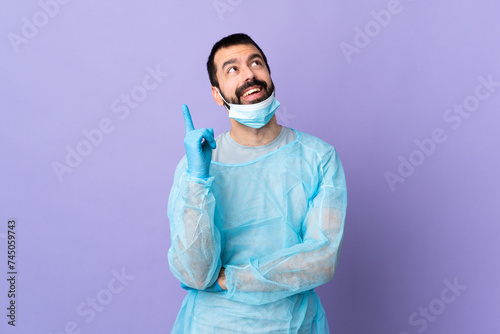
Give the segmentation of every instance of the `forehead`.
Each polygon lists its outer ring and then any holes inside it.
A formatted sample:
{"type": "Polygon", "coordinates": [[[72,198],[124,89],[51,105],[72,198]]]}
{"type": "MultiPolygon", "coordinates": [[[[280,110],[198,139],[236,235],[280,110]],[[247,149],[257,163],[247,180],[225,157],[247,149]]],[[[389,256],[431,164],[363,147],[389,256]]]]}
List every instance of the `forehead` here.
{"type": "Polygon", "coordinates": [[[214,64],[217,69],[221,69],[223,64],[228,60],[233,59],[240,61],[244,61],[250,56],[257,53],[262,57],[262,55],[259,51],[254,45],[250,44],[240,44],[219,49],[216,53],[214,57],[214,64]]]}

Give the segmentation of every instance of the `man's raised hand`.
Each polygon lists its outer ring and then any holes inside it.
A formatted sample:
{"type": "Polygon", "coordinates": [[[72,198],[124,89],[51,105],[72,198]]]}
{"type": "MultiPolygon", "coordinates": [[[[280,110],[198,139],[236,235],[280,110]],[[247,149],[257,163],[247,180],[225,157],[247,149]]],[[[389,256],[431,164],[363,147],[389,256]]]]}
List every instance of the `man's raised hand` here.
{"type": "Polygon", "coordinates": [[[212,153],[212,149],[216,149],[216,145],[214,137],[214,132],[212,128],[205,128],[195,129],[187,105],[183,104],[182,109],[185,123],[186,131],[184,142],[188,165],[188,169],[187,171],[191,176],[203,179],[208,179],[209,175],[209,171],[212,153]]]}

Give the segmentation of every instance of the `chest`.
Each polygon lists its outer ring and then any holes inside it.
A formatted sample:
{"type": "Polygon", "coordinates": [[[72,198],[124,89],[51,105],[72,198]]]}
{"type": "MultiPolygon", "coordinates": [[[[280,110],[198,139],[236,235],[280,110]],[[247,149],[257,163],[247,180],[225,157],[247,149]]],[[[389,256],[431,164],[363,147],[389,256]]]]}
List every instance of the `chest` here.
{"type": "Polygon", "coordinates": [[[274,163],[264,163],[245,166],[220,168],[210,173],[216,177],[212,188],[216,199],[215,222],[223,234],[224,245],[224,251],[226,255],[233,257],[237,254],[243,258],[264,255],[282,248],[289,247],[302,241],[302,224],[307,213],[310,200],[317,189],[317,176],[314,169],[299,158],[289,158],[286,162],[274,163]]]}

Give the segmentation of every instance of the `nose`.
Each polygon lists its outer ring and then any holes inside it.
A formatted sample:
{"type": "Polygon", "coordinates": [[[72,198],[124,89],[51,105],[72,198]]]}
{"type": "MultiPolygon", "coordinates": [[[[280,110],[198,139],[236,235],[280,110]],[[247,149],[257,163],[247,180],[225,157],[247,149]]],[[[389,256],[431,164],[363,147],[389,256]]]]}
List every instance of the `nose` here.
{"type": "Polygon", "coordinates": [[[246,66],[244,66],[241,71],[242,71],[243,80],[246,82],[247,81],[252,81],[255,77],[254,73],[250,67],[246,66]]]}

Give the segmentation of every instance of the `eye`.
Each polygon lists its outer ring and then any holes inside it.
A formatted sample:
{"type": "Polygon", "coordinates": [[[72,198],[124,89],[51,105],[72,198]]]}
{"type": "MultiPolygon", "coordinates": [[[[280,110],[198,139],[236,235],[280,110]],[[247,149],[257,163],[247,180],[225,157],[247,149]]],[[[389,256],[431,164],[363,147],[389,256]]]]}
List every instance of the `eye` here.
{"type": "Polygon", "coordinates": [[[261,65],[261,64],[260,60],[256,60],[252,61],[252,66],[257,65],[257,66],[261,65]]]}
{"type": "Polygon", "coordinates": [[[233,67],[228,68],[227,73],[230,74],[235,72],[236,71],[236,67],[235,66],[231,66],[233,67]]]}

